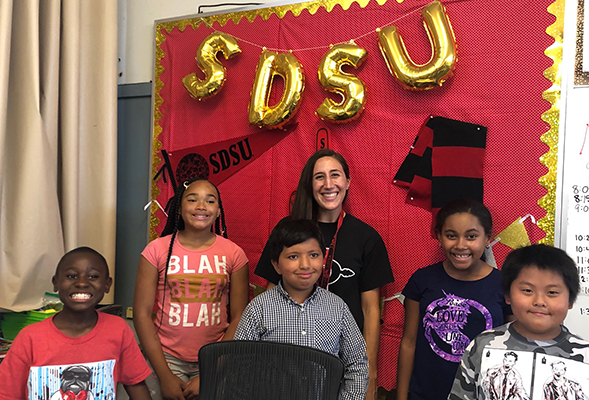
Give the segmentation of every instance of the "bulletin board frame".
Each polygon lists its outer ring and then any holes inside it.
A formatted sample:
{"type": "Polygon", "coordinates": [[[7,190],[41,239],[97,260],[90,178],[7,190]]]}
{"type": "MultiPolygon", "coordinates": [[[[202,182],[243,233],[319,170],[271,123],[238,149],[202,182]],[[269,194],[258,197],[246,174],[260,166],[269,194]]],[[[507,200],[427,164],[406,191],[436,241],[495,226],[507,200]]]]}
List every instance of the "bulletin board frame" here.
{"type": "MultiPolygon", "coordinates": [[[[335,1],[331,0],[271,6],[210,15],[206,14],[156,22],[156,35],[154,93],[154,134],[152,176],[152,200],[150,234],[153,240],[160,232],[166,217],[158,204],[165,205],[171,194],[170,185],[161,178],[162,150],[173,152],[188,148],[200,148],[227,140],[241,141],[261,134],[259,127],[247,125],[247,109],[258,56],[263,47],[290,51],[302,60],[307,76],[304,102],[285,137],[219,185],[228,214],[229,237],[245,249],[250,261],[252,287],[264,286],[266,282],[252,273],[270,231],[277,221],[288,213],[289,202],[304,162],[317,147],[317,132],[327,127],[332,148],[346,155],[352,171],[352,183],[346,205],[347,211],[373,226],[382,236],[388,248],[396,280],[381,290],[384,303],[381,348],[382,369],[388,371],[379,375],[379,386],[394,388],[396,357],[383,359],[382,354],[396,354],[402,329],[403,305],[393,300],[415,270],[439,260],[442,254],[431,234],[431,213],[409,204],[406,190],[391,184],[395,173],[409,151],[422,122],[431,115],[488,126],[489,133],[484,163],[485,199],[495,219],[495,238],[513,223],[525,219],[525,233],[530,242],[554,244],[557,194],[557,172],[564,0],[546,0],[534,4],[534,10],[521,3],[513,13],[514,22],[494,8],[505,4],[473,0],[444,2],[456,33],[458,60],[454,76],[440,87],[420,92],[407,91],[395,81],[381,55],[375,30],[389,24],[399,24],[408,39],[409,49],[418,61],[426,63],[431,50],[418,13],[430,1],[335,1]],[[355,72],[369,87],[372,98],[359,118],[346,124],[328,124],[315,116],[314,109],[327,94],[313,79],[322,54],[333,44],[352,40],[369,51],[369,60],[355,72]],[[222,93],[205,101],[190,99],[180,80],[189,72],[199,72],[193,56],[199,43],[215,30],[234,35],[243,46],[241,55],[223,62],[229,73],[222,93]],[[309,44],[303,30],[320,23],[341,25],[347,29],[319,29],[314,41],[320,40],[320,46],[309,44]],[[519,27],[521,15],[542,15],[529,30],[510,31],[510,26],[519,27]],[[466,20],[475,15],[488,26],[480,32],[474,32],[466,20]],[[501,46],[479,45],[493,31],[503,36],[491,39],[501,46]],[[540,38],[513,39],[522,34],[535,35],[540,38]],[[391,105],[402,108],[401,114],[391,114],[391,105]],[[386,22],[372,22],[382,15],[388,15],[386,22]],[[522,52],[517,59],[510,58],[518,48],[522,52]],[[339,22],[330,20],[336,15],[344,16],[339,22]],[[239,71],[240,83],[230,71],[239,71]],[[250,37],[248,29],[262,33],[250,37]],[[278,32],[293,32],[283,38],[278,32]]],[[[499,265],[511,249],[504,240],[493,247],[499,265]]]]}

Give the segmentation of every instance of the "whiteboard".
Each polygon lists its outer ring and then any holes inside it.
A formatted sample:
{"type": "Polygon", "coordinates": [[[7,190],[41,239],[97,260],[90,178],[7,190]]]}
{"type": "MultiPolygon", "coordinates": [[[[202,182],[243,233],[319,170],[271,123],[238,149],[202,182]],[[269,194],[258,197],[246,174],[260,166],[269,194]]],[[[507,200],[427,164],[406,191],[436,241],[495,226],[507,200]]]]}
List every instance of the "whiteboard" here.
{"type": "MultiPolygon", "coordinates": [[[[575,40],[578,27],[586,26],[585,19],[589,24],[589,19],[577,14],[577,4],[585,0],[566,1],[565,16],[565,28],[564,37],[570,39],[564,41],[563,60],[561,64],[562,78],[562,86],[559,143],[559,155],[555,236],[555,245],[565,250],[577,264],[581,283],[581,290],[576,302],[568,314],[564,324],[573,332],[589,340],[589,86],[574,86],[575,68],[575,58],[585,47],[589,48],[589,43],[577,47],[575,40]],[[572,20],[578,24],[566,23],[572,20]]],[[[583,29],[579,33],[583,36],[583,29]]]]}

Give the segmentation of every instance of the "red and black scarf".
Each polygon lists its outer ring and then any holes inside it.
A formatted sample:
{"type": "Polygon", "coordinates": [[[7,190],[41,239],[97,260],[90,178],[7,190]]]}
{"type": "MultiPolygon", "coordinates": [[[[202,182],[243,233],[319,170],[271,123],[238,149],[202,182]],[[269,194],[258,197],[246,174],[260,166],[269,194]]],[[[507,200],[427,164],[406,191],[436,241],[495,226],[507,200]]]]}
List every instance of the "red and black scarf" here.
{"type": "Polygon", "coordinates": [[[431,211],[434,220],[440,208],[454,199],[465,198],[483,202],[483,166],[487,132],[487,128],[483,126],[446,118],[429,116],[421,127],[411,149],[394,178],[393,184],[409,188],[406,199],[406,203],[431,211]]]}

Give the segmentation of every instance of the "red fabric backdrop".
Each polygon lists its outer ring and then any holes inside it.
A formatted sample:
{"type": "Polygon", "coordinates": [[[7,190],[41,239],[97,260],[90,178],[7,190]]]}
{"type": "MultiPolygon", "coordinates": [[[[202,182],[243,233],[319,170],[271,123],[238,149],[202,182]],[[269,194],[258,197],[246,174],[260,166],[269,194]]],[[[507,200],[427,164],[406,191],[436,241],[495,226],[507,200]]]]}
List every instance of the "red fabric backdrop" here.
{"type": "MultiPolygon", "coordinates": [[[[539,139],[549,128],[540,115],[550,107],[541,94],[552,85],[542,74],[553,63],[543,52],[553,41],[544,31],[555,19],[545,10],[552,0],[498,2],[489,0],[449,0],[444,3],[458,43],[455,75],[437,89],[417,92],[404,89],[389,72],[379,48],[375,29],[395,22],[414,61],[425,64],[430,56],[430,46],[419,12],[429,0],[407,0],[401,3],[390,0],[382,5],[372,2],[362,9],[356,2],[345,10],[336,5],[330,13],[321,6],[313,16],[305,9],[298,17],[289,12],[280,18],[275,13],[266,20],[256,17],[251,23],[246,19],[209,28],[198,19],[181,31],[182,22],[157,24],[163,40],[157,47],[164,55],[156,66],[156,79],[161,105],[156,104],[156,122],[161,128],[158,139],[162,148],[171,151],[259,133],[259,128],[248,125],[248,106],[257,63],[262,47],[292,50],[305,69],[306,83],[302,104],[295,119],[299,127],[257,159],[220,184],[230,238],[244,249],[250,261],[250,282],[265,285],[253,272],[269,233],[277,221],[288,213],[289,196],[295,190],[302,166],[315,149],[316,132],[323,127],[329,127],[331,147],[345,156],[351,168],[351,182],[346,210],[376,228],[385,240],[396,281],[383,288],[382,295],[388,297],[401,291],[413,271],[442,259],[438,244],[430,235],[430,214],[422,209],[405,204],[406,189],[392,185],[393,176],[405,157],[424,119],[431,114],[488,126],[487,147],[484,166],[484,200],[493,214],[496,234],[515,220],[529,213],[540,219],[546,213],[536,202],[546,193],[537,180],[548,171],[538,160],[549,149],[539,139]],[[360,118],[350,123],[334,125],[322,121],[313,113],[327,94],[317,80],[317,67],[329,45],[360,37],[354,42],[368,51],[366,61],[358,70],[348,69],[365,83],[367,90],[366,108],[360,118]],[[202,102],[192,99],[182,85],[182,78],[192,72],[200,72],[193,57],[200,42],[216,29],[237,37],[243,52],[229,60],[220,59],[227,69],[227,83],[218,95],[202,102]]],[[[396,384],[396,361],[403,320],[403,307],[397,300],[385,302],[379,368],[379,385],[391,390],[396,384]]],[[[157,184],[162,193],[156,198],[164,205],[171,194],[171,188],[160,179],[157,184]]],[[[544,232],[528,223],[527,227],[532,243],[544,237],[544,232]]],[[[498,263],[502,261],[510,249],[499,243],[493,247],[498,263]]],[[[165,217],[158,210],[154,224],[156,232],[161,231],[165,217]]]]}

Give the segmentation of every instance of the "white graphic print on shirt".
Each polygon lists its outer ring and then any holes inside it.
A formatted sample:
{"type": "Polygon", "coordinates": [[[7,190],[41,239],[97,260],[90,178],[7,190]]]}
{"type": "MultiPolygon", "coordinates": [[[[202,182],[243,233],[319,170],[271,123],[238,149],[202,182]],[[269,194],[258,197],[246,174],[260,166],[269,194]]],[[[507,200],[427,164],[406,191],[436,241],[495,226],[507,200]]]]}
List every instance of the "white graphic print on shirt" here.
{"type": "Polygon", "coordinates": [[[223,290],[227,284],[226,256],[214,255],[212,263],[207,255],[199,255],[198,263],[192,263],[188,254],[181,258],[173,255],[170,259],[167,282],[169,287],[171,301],[169,312],[169,322],[171,326],[195,327],[217,325],[221,324],[221,300],[223,290]],[[200,303],[200,308],[189,307],[195,303],[200,303]]]}
{"type": "Polygon", "coordinates": [[[99,362],[70,365],[57,365],[34,367],[30,367],[28,382],[28,400],[94,400],[95,398],[114,399],[116,391],[113,375],[116,360],[107,360],[99,362]]]}

